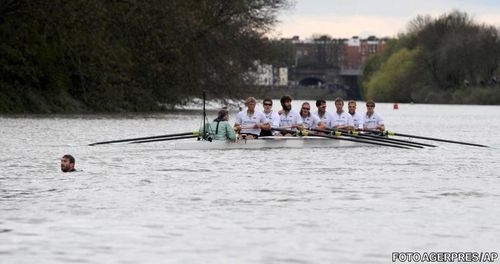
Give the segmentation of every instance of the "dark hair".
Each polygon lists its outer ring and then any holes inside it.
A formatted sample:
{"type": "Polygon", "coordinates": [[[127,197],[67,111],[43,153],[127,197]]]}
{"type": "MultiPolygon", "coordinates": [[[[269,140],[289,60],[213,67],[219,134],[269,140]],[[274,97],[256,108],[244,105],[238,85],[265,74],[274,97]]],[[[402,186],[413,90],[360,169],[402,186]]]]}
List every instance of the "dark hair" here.
{"type": "Polygon", "coordinates": [[[213,120],[217,122],[220,121],[224,121],[224,117],[229,114],[228,113],[228,111],[226,109],[222,109],[218,111],[217,118],[216,118],[213,120]]]}
{"type": "Polygon", "coordinates": [[[75,158],[71,155],[67,154],[63,156],[62,159],[68,159],[70,163],[74,164],[75,162],[75,158]]]}
{"type": "Polygon", "coordinates": [[[273,103],[272,99],[266,97],[266,98],[263,99],[263,104],[266,102],[270,102],[272,104],[273,103]]]}
{"type": "Polygon", "coordinates": [[[280,101],[282,104],[287,101],[292,101],[292,98],[290,96],[286,95],[284,96],[282,96],[280,100],[280,101]]]}
{"type": "Polygon", "coordinates": [[[316,101],[316,106],[318,107],[322,104],[324,104],[322,103],[326,104],[326,101],[322,99],[320,99],[316,101]]]}

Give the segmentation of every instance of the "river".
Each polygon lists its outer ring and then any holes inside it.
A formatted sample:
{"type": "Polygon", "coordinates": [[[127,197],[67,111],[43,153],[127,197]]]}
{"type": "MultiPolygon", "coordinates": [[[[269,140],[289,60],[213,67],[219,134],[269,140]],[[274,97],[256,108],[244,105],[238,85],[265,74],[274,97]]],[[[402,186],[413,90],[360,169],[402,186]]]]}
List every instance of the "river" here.
{"type": "MultiPolygon", "coordinates": [[[[194,131],[201,124],[199,114],[190,111],[165,114],[131,115],[54,115],[0,116],[0,263],[392,263],[392,252],[479,251],[499,251],[500,236],[500,106],[483,106],[399,104],[399,110],[393,110],[391,104],[377,104],[376,111],[383,116],[388,129],[402,133],[484,144],[492,148],[483,148],[435,142],[438,147],[411,150],[382,147],[358,147],[337,149],[191,150],[170,150],[165,142],[135,145],[123,144],[88,147],[88,143],[105,140],[194,131]],[[59,158],[67,153],[75,155],[78,173],[60,173],[59,158]]],[[[332,112],[334,104],[330,101],[327,108],[332,112]]],[[[231,112],[231,122],[236,112],[231,112]]]]}

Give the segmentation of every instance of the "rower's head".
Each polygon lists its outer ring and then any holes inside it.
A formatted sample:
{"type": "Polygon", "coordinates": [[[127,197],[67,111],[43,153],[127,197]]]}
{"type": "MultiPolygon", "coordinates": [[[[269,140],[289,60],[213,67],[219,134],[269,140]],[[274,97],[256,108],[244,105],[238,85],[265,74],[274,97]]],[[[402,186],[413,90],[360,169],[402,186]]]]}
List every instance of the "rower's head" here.
{"type": "Polygon", "coordinates": [[[292,98],[290,96],[287,95],[283,96],[280,100],[280,102],[282,106],[283,110],[287,111],[291,110],[291,104],[292,98]]]}
{"type": "Polygon", "coordinates": [[[302,105],[300,112],[300,115],[304,117],[306,117],[310,115],[310,104],[308,102],[304,102],[302,105]]]}
{"type": "Polygon", "coordinates": [[[227,110],[226,109],[222,109],[218,111],[217,118],[213,120],[217,122],[224,121],[228,121],[229,119],[229,115],[227,110]]]}
{"type": "Polygon", "coordinates": [[[245,106],[249,109],[247,110],[253,111],[255,108],[257,101],[254,97],[248,97],[245,102],[245,106]]]}
{"type": "Polygon", "coordinates": [[[74,169],[75,163],[75,158],[71,155],[67,154],[63,156],[60,161],[61,171],[64,172],[70,172],[76,170],[74,169]]]}
{"type": "Polygon", "coordinates": [[[348,110],[350,114],[354,114],[356,111],[356,106],[357,108],[356,101],[352,100],[351,99],[348,103],[348,110]]]}
{"type": "Polygon", "coordinates": [[[270,112],[272,108],[273,103],[272,99],[268,98],[264,98],[263,101],[264,112],[270,112]]]}
{"type": "Polygon", "coordinates": [[[318,110],[318,113],[323,114],[326,112],[326,101],[322,99],[320,99],[316,101],[316,106],[318,110]]]}
{"type": "Polygon", "coordinates": [[[374,111],[375,106],[375,102],[373,100],[369,100],[366,102],[367,112],[368,114],[372,114],[374,111]]]}
{"type": "Polygon", "coordinates": [[[342,98],[338,97],[335,100],[335,104],[337,112],[340,113],[343,111],[344,102],[342,98]]]}

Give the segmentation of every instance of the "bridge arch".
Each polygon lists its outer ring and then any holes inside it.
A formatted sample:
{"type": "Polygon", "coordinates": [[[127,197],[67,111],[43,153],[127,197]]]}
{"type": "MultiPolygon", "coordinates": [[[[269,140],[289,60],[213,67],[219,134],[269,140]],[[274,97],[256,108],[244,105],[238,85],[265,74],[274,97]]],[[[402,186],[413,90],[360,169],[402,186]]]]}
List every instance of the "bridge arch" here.
{"type": "Polygon", "coordinates": [[[299,81],[299,85],[304,86],[317,86],[322,85],[326,82],[325,81],[317,77],[308,77],[304,78],[299,81]]]}

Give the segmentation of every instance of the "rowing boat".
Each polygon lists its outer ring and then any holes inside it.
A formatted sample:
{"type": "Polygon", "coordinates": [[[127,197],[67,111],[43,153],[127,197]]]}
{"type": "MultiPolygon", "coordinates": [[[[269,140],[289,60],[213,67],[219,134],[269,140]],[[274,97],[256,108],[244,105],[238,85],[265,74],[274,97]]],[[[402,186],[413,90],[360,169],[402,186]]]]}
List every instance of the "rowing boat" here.
{"type": "Polygon", "coordinates": [[[180,140],[173,143],[169,144],[169,148],[181,150],[228,149],[255,149],[278,148],[332,148],[355,147],[362,147],[373,146],[373,145],[355,142],[338,140],[327,138],[311,136],[305,137],[294,137],[290,136],[278,137],[260,137],[257,139],[245,140],[241,140],[234,142],[223,141],[191,140],[180,140]]]}

